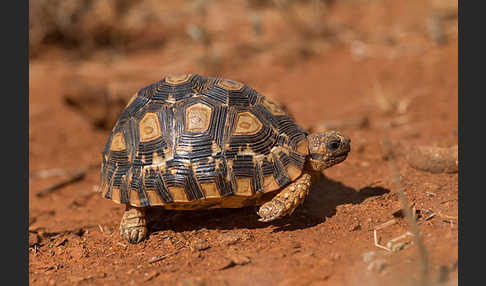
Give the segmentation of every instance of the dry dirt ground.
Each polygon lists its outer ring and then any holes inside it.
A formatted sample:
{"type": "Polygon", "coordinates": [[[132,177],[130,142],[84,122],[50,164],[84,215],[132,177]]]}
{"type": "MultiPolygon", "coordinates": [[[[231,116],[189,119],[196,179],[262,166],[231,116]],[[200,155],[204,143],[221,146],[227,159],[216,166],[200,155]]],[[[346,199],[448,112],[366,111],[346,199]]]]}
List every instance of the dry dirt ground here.
{"type": "Polygon", "coordinates": [[[412,168],[406,156],[414,146],[450,147],[458,144],[458,73],[457,8],[438,1],[349,1],[300,1],[292,7],[271,5],[264,1],[212,1],[203,7],[179,7],[174,0],[160,12],[169,24],[148,36],[164,38],[163,44],[123,50],[100,48],[88,56],[54,47],[30,60],[29,142],[30,146],[29,215],[29,279],[31,285],[419,285],[423,268],[417,245],[412,236],[390,241],[411,231],[410,224],[397,212],[400,203],[390,166],[392,157],[386,153],[383,142],[387,137],[391,141],[403,189],[414,209],[418,227],[427,254],[429,285],[457,285],[458,249],[458,173],[433,173],[412,168]],[[99,192],[101,152],[111,128],[112,118],[98,118],[105,113],[119,114],[119,101],[123,103],[139,88],[158,80],[167,73],[198,73],[208,76],[222,76],[243,82],[285,106],[301,125],[315,130],[335,125],[352,139],[352,150],[346,161],[326,171],[316,182],[309,197],[293,216],[271,223],[259,223],[254,208],[190,212],[154,211],[149,239],[133,246],[121,238],[118,229],[123,207],[101,197],[99,192]],[[64,180],[85,167],[84,177],[40,197],[37,193],[64,180]],[[392,246],[393,252],[374,245],[374,230],[384,223],[376,233],[381,246],[392,246]],[[73,96],[81,101],[66,100],[67,90],[75,85],[73,96]],[[205,14],[202,18],[188,17],[192,13],[205,14]],[[200,36],[206,33],[212,37],[209,42],[200,36]],[[100,103],[98,93],[107,95],[100,103]]]}

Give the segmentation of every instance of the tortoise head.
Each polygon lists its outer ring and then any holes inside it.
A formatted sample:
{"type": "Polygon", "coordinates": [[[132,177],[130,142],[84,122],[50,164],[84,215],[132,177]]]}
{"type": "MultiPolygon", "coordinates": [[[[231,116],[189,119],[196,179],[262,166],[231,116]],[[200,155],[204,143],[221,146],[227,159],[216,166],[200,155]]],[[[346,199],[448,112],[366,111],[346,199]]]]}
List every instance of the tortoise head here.
{"type": "Polygon", "coordinates": [[[308,139],[309,157],[310,169],[317,171],[321,171],[345,160],[350,150],[350,142],[351,140],[340,132],[336,131],[326,131],[326,132],[310,134],[307,138],[308,139]]]}

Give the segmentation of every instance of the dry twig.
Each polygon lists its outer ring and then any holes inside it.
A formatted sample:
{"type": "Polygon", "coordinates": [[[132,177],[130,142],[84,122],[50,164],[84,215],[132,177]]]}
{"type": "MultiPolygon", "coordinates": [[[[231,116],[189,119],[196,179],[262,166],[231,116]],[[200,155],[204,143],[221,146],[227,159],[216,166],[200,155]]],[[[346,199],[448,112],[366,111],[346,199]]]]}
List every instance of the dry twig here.
{"type": "Polygon", "coordinates": [[[95,165],[91,165],[82,169],[81,169],[65,179],[50,186],[37,192],[36,195],[38,197],[43,197],[66,186],[74,183],[79,181],[83,179],[88,171],[95,168],[99,167],[97,164],[95,165]]]}
{"type": "Polygon", "coordinates": [[[424,217],[424,221],[427,221],[436,216],[435,212],[434,214],[433,212],[432,214],[425,218],[424,217]]]}
{"type": "Polygon", "coordinates": [[[394,219],[392,219],[379,225],[374,228],[374,230],[379,230],[395,224],[397,221],[394,219]]]}
{"type": "Polygon", "coordinates": [[[377,237],[377,232],[375,228],[374,231],[374,245],[379,248],[383,249],[387,251],[392,251],[389,248],[380,244],[379,245],[379,241],[377,237]]]}
{"type": "Polygon", "coordinates": [[[457,217],[447,215],[443,214],[439,211],[438,214],[441,218],[450,220],[454,219],[452,220],[457,220],[457,217]]]}
{"type": "Polygon", "coordinates": [[[390,240],[387,244],[390,244],[404,238],[408,236],[412,236],[414,235],[410,232],[406,232],[405,234],[401,235],[390,240]]]}
{"type": "Polygon", "coordinates": [[[128,246],[120,242],[117,242],[117,244],[125,248],[129,247],[128,246]]]}

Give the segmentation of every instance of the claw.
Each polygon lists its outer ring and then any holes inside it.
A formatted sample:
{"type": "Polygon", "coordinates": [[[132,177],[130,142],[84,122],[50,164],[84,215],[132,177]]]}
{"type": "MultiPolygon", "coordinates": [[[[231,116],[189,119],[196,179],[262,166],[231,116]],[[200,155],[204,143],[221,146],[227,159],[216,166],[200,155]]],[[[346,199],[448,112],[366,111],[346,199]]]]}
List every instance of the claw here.
{"type": "Polygon", "coordinates": [[[124,214],[120,224],[120,235],[125,238],[129,242],[134,244],[141,242],[145,237],[147,233],[147,229],[145,216],[143,212],[139,209],[133,208],[129,208],[124,214]]]}
{"type": "Polygon", "coordinates": [[[142,227],[138,227],[136,228],[128,229],[123,236],[131,243],[135,244],[141,242],[145,236],[146,232],[146,228],[142,227]]]}

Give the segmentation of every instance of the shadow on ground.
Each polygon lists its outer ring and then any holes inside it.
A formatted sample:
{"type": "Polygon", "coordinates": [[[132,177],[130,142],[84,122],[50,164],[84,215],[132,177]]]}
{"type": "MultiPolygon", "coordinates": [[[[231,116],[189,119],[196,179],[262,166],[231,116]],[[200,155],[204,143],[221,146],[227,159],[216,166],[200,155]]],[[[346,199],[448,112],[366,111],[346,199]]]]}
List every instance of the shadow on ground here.
{"type": "Polygon", "coordinates": [[[270,225],[275,227],[273,232],[285,231],[289,231],[308,228],[324,222],[326,218],[335,215],[337,206],[347,204],[357,204],[362,203],[365,199],[376,196],[380,196],[391,191],[381,187],[366,187],[360,190],[356,190],[341,183],[330,179],[322,174],[318,177],[314,179],[310,193],[303,206],[299,207],[293,215],[268,223],[258,222],[259,217],[256,212],[259,207],[248,207],[237,209],[219,209],[192,211],[181,211],[165,210],[161,208],[151,208],[147,214],[149,221],[149,229],[151,233],[155,233],[159,231],[168,230],[179,232],[201,229],[249,229],[264,228],[270,225]]]}

